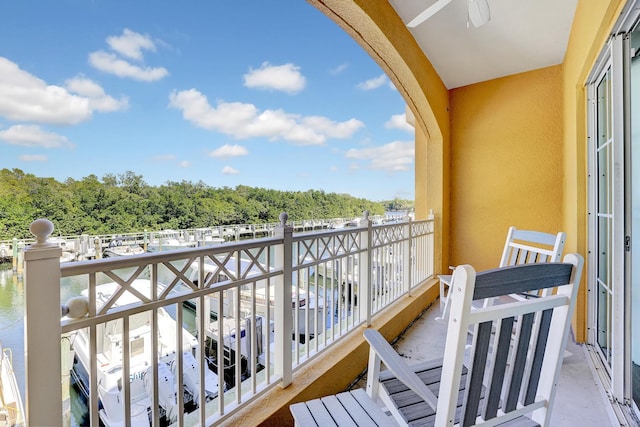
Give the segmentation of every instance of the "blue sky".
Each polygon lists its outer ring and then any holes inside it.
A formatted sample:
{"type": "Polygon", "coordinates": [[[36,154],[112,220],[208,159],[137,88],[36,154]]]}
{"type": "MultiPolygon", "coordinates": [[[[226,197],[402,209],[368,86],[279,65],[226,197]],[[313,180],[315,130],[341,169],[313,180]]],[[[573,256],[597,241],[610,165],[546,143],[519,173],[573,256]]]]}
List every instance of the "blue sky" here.
{"type": "Polygon", "coordinates": [[[132,171],[154,186],[170,181],[201,181],[213,187],[244,185],[295,191],[313,189],[349,194],[374,200],[414,199],[414,133],[405,120],[405,103],[378,65],[340,27],[304,0],[236,0],[196,1],[28,0],[0,2],[0,168],[18,168],[41,177],[54,177],[60,181],[132,171]]]}

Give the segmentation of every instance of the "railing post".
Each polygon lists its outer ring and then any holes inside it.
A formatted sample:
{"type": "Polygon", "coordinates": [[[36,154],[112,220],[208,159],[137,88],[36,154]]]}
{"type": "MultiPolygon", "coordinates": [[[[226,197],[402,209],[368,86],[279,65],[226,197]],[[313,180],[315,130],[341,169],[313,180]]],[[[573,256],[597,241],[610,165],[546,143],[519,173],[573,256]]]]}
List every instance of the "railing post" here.
{"type": "Polygon", "coordinates": [[[412,221],[410,216],[407,216],[407,221],[404,227],[404,237],[402,262],[403,280],[404,291],[410,296],[413,284],[412,281],[412,260],[414,255],[413,253],[414,245],[412,231],[412,221]]]}
{"type": "Polygon", "coordinates": [[[14,273],[17,272],[18,258],[18,242],[17,238],[13,237],[12,250],[12,270],[14,273]]]}
{"type": "Polygon", "coordinates": [[[281,222],[275,229],[274,236],[283,238],[283,244],[275,247],[275,269],[282,269],[283,275],[274,277],[275,289],[275,317],[274,322],[275,332],[275,373],[282,378],[281,387],[284,388],[291,384],[292,378],[292,359],[291,340],[293,325],[293,319],[291,298],[292,294],[292,241],[293,227],[287,225],[288,213],[282,212],[279,217],[281,222]]]}
{"type": "Polygon", "coordinates": [[[435,221],[434,210],[430,208],[428,218],[431,222],[430,227],[431,232],[430,237],[428,241],[429,261],[430,262],[429,267],[428,276],[435,274],[435,221]]]}
{"type": "Polygon", "coordinates": [[[60,295],[60,264],[61,248],[52,243],[47,243],[47,237],[53,232],[53,224],[45,219],[38,219],[31,224],[30,231],[36,238],[36,242],[24,250],[25,264],[25,311],[24,326],[26,400],[25,405],[27,425],[34,426],[62,426],[61,356],[60,344],[61,336],[60,320],[61,316],[60,295]]]}
{"type": "Polygon", "coordinates": [[[359,255],[358,290],[357,300],[360,307],[360,318],[364,320],[367,326],[371,326],[372,308],[372,263],[373,255],[372,222],[369,217],[369,211],[363,211],[363,219],[359,222],[364,229],[361,233],[361,248],[365,248],[366,252],[359,255]]]}

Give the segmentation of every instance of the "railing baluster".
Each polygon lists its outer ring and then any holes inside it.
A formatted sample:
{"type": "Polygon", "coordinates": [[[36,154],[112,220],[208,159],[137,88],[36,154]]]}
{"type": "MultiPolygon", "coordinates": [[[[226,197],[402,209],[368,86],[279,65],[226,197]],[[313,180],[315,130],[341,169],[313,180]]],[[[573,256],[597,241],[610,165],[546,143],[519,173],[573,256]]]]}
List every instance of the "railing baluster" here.
{"type": "Polygon", "coordinates": [[[372,297],[376,293],[371,291],[373,286],[372,279],[372,265],[373,267],[372,250],[373,245],[372,238],[372,223],[369,217],[369,212],[365,210],[363,218],[360,223],[364,230],[360,234],[360,238],[361,248],[365,248],[366,252],[360,254],[359,259],[358,284],[358,293],[356,297],[360,312],[360,319],[363,319],[367,326],[371,326],[372,306],[372,297]]]}
{"type": "Polygon", "coordinates": [[[122,332],[122,340],[121,344],[122,354],[122,375],[121,380],[123,393],[124,411],[124,420],[128,423],[130,423],[131,417],[131,405],[130,374],[130,360],[131,362],[130,353],[130,316],[126,315],[123,317],[122,332]]]}
{"type": "MultiPolygon", "coordinates": [[[[160,342],[159,341],[159,331],[157,327],[158,321],[158,310],[154,308],[152,311],[151,340],[151,353],[150,357],[151,361],[151,372],[152,377],[149,381],[153,384],[152,403],[152,408],[157,408],[159,401],[159,391],[158,386],[159,382],[158,377],[158,358],[160,342]]],[[[152,423],[153,427],[159,427],[160,425],[159,411],[155,410],[152,413],[152,423]]]]}
{"type": "Polygon", "coordinates": [[[184,366],[184,356],[183,358],[184,347],[183,343],[184,339],[183,334],[183,310],[184,306],[181,302],[176,305],[176,351],[175,358],[173,361],[176,365],[175,372],[176,392],[178,408],[178,426],[184,426],[184,366]]]}
{"type": "MultiPolygon", "coordinates": [[[[89,382],[90,386],[90,403],[89,401],[90,419],[91,427],[98,427],[100,422],[99,417],[98,406],[97,360],[95,357],[90,357],[90,364],[89,382]]],[[[89,316],[92,317],[96,315],[96,273],[89,274],[89,316]]],[[[90,340],[89,344],[90,350],[90,354],[97,354],[97,326],[94,324],[89,327],[90,340]]]]}
{"type": "Polygon", "coordinates": [[[403,291],[407,293],[410,297],[412,286],[411,262],[412,246],[413,242],[412,233],[412,221],[410,216],[408,222],[403,227],[404,240],[401,245],[403,254],[401,262],[403,285],[403,291]]]}

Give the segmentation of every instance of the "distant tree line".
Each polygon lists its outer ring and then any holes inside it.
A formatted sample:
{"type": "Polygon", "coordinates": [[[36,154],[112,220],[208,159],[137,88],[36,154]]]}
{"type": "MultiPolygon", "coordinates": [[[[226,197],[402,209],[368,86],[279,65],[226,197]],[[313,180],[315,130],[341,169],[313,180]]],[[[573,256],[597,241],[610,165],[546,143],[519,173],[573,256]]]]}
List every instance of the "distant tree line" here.
{"type": "Polygon", "coordinates": [[[158,187],[148,185],[141,176],[129,171],[119,175],[107,174],[100,179],[92,174],[80,180],[69,178],[63,183],[51,178],[40,178],[17,169],[1,169],[0,174],[0,240],[30,237],[29,228],[32,221],[38,218],[47,218],[55,224],[55,235],[104,234],[166,229],[188,229],[233,224],[277,222],[280,212],[287,211],[290,221],[318,218],[357,217],[366,209],[373,215],[381,215],[387,210],[406,209],[403,201],[397,199],[390,202],[374,202],[344,194],[328,193],[319,190],[297,191],[282,191],[244,186],[215,188],[201,182],[168,182],[158,187]]]}

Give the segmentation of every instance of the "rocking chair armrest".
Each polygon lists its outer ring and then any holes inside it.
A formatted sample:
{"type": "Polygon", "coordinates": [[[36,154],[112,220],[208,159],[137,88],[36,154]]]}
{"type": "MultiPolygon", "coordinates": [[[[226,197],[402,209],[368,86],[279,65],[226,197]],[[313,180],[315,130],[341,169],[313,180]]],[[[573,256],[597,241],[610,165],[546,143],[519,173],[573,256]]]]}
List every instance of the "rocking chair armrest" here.
{"type": "Polygon", "coordinates": [[[370,352],[374,352],[380,360],[395,377],[413,391],[435,410],[437,407],[437,398],[433,392],[427,388],[427,387],[400,355],[392,347],[377,330],[368,329],[364,331],[364,336],[370,345],[370,352]]]}

